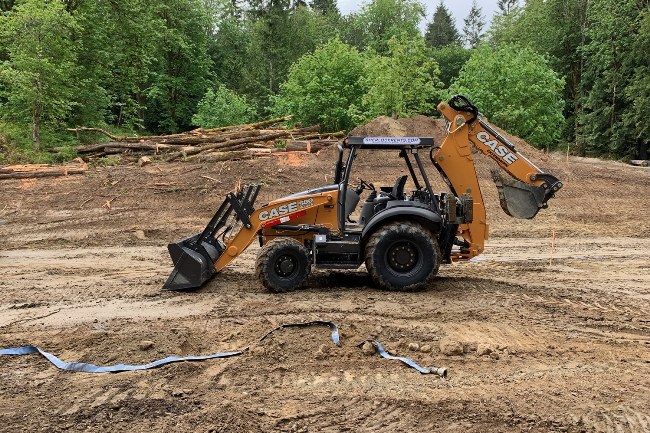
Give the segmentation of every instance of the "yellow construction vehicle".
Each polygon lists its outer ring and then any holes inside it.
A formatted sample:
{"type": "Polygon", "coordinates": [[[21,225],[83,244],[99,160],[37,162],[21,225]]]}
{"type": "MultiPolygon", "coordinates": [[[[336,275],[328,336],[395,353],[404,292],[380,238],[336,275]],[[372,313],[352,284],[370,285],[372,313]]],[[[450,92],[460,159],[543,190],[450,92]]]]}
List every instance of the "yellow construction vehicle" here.
{"type": "Polygon", "coordinates": [[[162,289],[179,290],[199,287],[234,260],[257,238],[261,246],[255,270],[263,285],[273,292],[283,292],[302,287],[313,265],[322,268],[355,269],[364,263],[372,279],[379,287],[390,290],[414,290],[423,286],[435,276],[441,263],[468,260],[482,253],[488,234],[485,208],[473,160],[472,146],[494,160],[510,176],[506,179],[493,170],[502,208],[514,218],[533,218],[563,185],[560,180],[535,166],[483,120],[477,108],[464,97],[459,95],[437,107],[448,123],[447,137],[437,146],[432,138],[412,137],[348,137],[339,145],[334,184],[299,192],[270,202],[255,210],[254,205],[261,186],[250,185],[228,195],[203,232],[168,246],[175,267],[162,289]],[[376,187],[360,178],[356,187],[349,186],[353,164],[358,152],[394,149],[404,161],[416,189],[407,194],[404,190],[408,175],[400,176],[392,187],[376,187]],[[421,155],[426,153],[451,191],[436,193],[432,189],[421,155]],[[364,190],[370,191],[361,206],[357,222],[350,219],[364,190]]]}

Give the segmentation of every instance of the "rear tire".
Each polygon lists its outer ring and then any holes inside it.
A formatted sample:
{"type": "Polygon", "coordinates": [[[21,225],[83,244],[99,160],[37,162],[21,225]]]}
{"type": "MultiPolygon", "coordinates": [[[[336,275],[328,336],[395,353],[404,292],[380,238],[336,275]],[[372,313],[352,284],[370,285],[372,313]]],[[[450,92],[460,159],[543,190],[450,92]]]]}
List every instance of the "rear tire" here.
{"type": "Polygon", "coordinates": [[[376,230],[369,238],[365,250],[365,261],[367,269],[373,281],[381,288],[394,291],[412,291],[420,289],[436,275],[439,268],[441,255],[439,246],[433,233],[417,223],[413,222],[400,221],[385,225],[376,230]]]}
{"type": "Polygon", "coordinates": [[[292,238],[277,238],[264,245],[258,256],[256,264],[256,273],[263,286],[272,292],[276,293],[292,291],[299,288],[303,285],[309,274],[311,269],[311,265],[308,252],[304,245],[292,238]]]}

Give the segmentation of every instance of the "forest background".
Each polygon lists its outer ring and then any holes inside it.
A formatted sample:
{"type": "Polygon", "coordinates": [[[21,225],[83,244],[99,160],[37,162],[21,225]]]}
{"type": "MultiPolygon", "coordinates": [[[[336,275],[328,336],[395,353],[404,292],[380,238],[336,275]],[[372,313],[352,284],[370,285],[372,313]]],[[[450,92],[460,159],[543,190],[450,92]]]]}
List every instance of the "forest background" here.
{"type": "MultiPolygon", "coordinates": [[[[0,162],[43,162],[74,157],[80,138],[65,129],[80,126],[100,127],[124,134],[174,133],[199,126],[208,128],[253,121],[271,116],[293,114],[293,122],[322,125],[323,130],[347,130],[377,116],[435,115],[435,104],[456,93],[466,94],[495,124],[549,151],[559,147],[580,155],[648,159],[650,127],[644,116],[650,109],[650,0],[498,0],[498,11],[488,23],[476,2],[458,29],[445,3],[436,4],[432,19],[425,23],[425,5],[417,0],[370,0],[357,11],[342,16],[334,0],[174,0],[13,0],[0,0],[0,162]],[[61,146],[68,150],[55,157],[46,149],[61,146]]],[[[89,135],[80,139],[96,141],[100,138],[89,135]]]]}

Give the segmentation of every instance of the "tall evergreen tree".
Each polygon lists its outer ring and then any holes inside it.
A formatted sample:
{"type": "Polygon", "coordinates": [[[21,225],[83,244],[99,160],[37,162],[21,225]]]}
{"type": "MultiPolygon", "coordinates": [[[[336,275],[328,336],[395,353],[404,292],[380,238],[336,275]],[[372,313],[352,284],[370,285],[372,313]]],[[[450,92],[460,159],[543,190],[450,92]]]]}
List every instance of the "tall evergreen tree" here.
{"type": "Polygon", "coordinates": [[[128,3],[104,0],[82,2],[76,14],[83,28],[79,35],[79,61],[81,89],[78,95],[80,104],[76,107],[73,118],[76,124],[93,124],[99,122],[102,117],[108,122],[120,127],[145,129],[147,109],[150,104],[149,91],[155,71],[156,58],[161,41],[161,29],[165,26],[157,11],[158,2],[154,0],[133,0],[128,3]]]}
{"type": "Polygon", "coordinates": [[[428,24],[425,36],[425,40],[428,47],[440,47],[452,44],[461,44],[461,39],[458,31],[456,28],[454,19],[442,1],[437,7],[434,13],[432,21],[428,24]]]}
{"type": "Polygon", "coordinates": [[[648,48],[650,44],[650,9],[646,9],[641,14],[639,18],[638,33],[633,41],[631,55],[626,62],[633,64],[633,75],[625,91],[630,104],[624,119],[624,125],[632,131],[636,146],[631,148],[629,154],[639,159],[648,159],[650,152],[650,122],[646,119],[650,109],[650,52],[648,48]]]}
{"type": "Polygon", "coordinates": [[[14,5],[15,1],[13,0],[0,0],[0,12],[6,12],[10,10],[14,5]]]}
{"type": "Polygon", "coordinates": [[[498,0],[497,2],[497,6],[499,10],[499,15],[504,16],[510,15],[511,13],[515,11],[518,6],[518,0],[498,0]]]}
{"type": "Polygon", "coordinates": [[[283,3],[278,2],[261,12],[260,18],[249,21],[250,31],[250,42],[246,49],[246,64],[242,71],[243,93],[257,102],[258,108],[264,108],[268,106],[269,97],[278,92],[280,85],[287,77],[290,66],[303,55],[314,50],[318,46],[333,36],[328,34],[332,29],[321,14],[303,6],[293,8],[288,1],[283,3]]]}
{"type": "Polygon", "coordinates": [[[312,10],[316,11],[324,15],[336,15],[336,16],[340,15],[336,0],[312,0],[309,4],[312,10]]]}
{"type": "Polygon", "coordinates": [[[467,45],[472,48],[476,48],[481,41],[484,35],[483,30],[485,26],[484,18],[482,14],[482,10],[475,0],[474,0],[468,15],[464,20],[464,38],[467,45]]]}
{"type": "Polygon", "coordinates": [[[634,62],[628,62],[632,55],[632,46],[630,39],[637,31],[639,23],[639,13],[636,0],[602,0],[590,6],[589,13],[590,25],[587,34],[589,41],[585,46],[586,62],[582,85],[584,89],[583,103],[584,109],[580,116],[580,122],[584,136],[584,148],[580,151],[598,154],[607,154],[630,155],[635,148],[634,131],[626,126],[624,121],[631,102],[624,92],[633,74],[634,62]]]}
{"type": "Polygon", "coordinates": [[[209,84],[208,34],[211,27],[210,19],[201,0],[169,0],[158,4],[157,15],[163,23],[160,33],[160,39],[155,56],[154,72],[148,94],[149,101],[148,116],[145,120],[149,129],[173,132],[188,128],[192,125],[191,119],[198,103],[204,95],[209,84]]]}

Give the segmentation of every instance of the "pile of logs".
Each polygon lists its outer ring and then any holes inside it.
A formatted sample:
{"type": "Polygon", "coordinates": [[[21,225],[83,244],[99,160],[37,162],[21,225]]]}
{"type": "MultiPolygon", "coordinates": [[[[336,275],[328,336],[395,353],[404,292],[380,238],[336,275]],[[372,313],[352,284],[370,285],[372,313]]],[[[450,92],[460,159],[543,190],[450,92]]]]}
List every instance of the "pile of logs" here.
{"type": "MultiPolygon", "coordinates": [[[[210,129],[196,129],[185,133],[157,136],[120,137],[98,128],[76,128],[67,130],[79,134],[89,132],[100,133],[110,138],[109,142],[78,146],[76,150],[79,156],[88,161],[110,155],[131,156],[137,158],[143,156],[152,156],[163,161],[187,160],[200,162],[205,161],[220,161],[250,158],[254,156],[267,155],[278,152],[299,151],[314,153],[337,142],[344,135],[344,131],[332,133],[320,133],[319,125],[289,129],[278,124],[288,121],[292,117],[288,116],[249,124],[210,129]]],[[[61,148],[53,148],[52,152],[61,152],[61,148]]]]}

